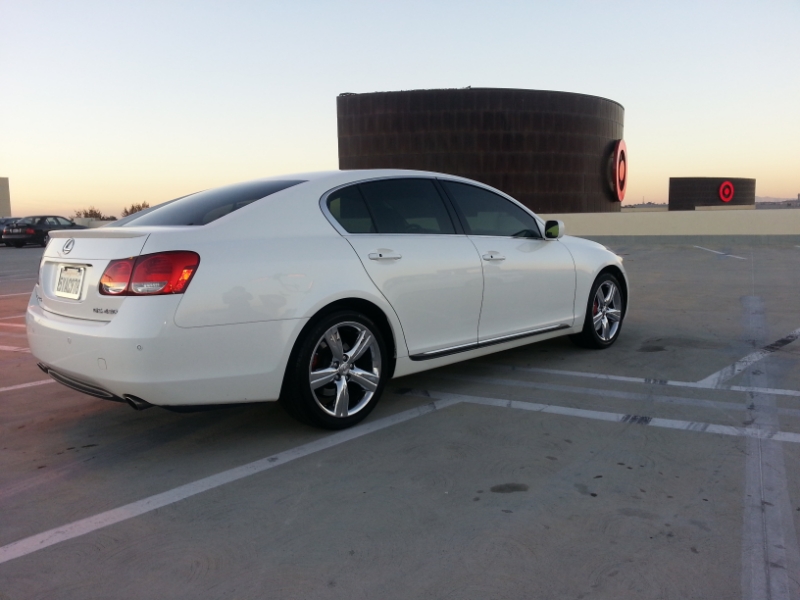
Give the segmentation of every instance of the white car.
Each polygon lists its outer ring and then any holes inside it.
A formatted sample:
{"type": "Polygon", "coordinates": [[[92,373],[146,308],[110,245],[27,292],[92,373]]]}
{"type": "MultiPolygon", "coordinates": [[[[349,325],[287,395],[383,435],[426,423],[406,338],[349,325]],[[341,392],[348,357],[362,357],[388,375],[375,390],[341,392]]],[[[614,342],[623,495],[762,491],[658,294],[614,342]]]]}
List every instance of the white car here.
{"type": "Polygon", "coordinates": [[[97,397],[126,402],[138,410],[153,405],[171,408],[278,400],[298,420],[336,430],[358,423],[373,409],[389,379],[566,334],[581,345],[604,349],[618,338],[628,303],[628,283],[621,258],[597,243],[564,235],[563,222],[545,222],[510,197],[483,184],[450,175],[402,170],[364,170],[300,174],[242,183],[192,194],[125,218],[108,228],[52,232],[26,313],[30,349],[44,371],[67,386],[97,397]]]}

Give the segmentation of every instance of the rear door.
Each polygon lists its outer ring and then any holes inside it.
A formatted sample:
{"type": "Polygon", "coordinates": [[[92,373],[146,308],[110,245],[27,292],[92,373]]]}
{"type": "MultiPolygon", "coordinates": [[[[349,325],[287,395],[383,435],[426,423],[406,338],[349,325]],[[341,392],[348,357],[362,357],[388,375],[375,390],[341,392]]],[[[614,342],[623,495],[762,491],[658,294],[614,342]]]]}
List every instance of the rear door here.
{"type": "Polygon", "coordinates": [[[502,337],[571,325],[573,321],[575,286],[575,267],[571,254],[559,241],[544,241],[535,218],[515,203],[484,188],[463,183],[442,180],[442,184],[456,206],[465,228],[481,259],[484,278],[483,304],[479,324],[479,339],[481,343],[502,337]]]}
{"type": "Polygon", "coordinates": [[[395,178],[362,183],[335,191],[327,199],[328,210],[341,227],[345,237],[357,253],[369,276],[395,310],[401,322],[410,354],[414,355],[476,343],[483,285],[480,260],[474,247],[464,234],[458,234],[451,214],[431,178],[395,178]]]}

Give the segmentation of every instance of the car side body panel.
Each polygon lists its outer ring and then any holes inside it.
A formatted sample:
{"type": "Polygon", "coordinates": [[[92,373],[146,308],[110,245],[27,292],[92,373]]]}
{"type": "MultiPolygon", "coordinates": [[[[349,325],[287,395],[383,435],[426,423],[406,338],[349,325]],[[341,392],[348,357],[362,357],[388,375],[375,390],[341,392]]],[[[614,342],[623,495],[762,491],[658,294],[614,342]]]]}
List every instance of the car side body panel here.
{"type": "MultiPolygon", "coordinates": [[[[377,286],[350,241],[324,215],[319,202],[331,189],[357,181],[399,176],[450,177],[432,173],[377,170],[307,174],[307,182],[277,192],[204,226],[166,226],[54,232],[43,260],[45,281],[37,285],[29,301],[27,324],[31,352],[48,368],[121,396],[132,395],[156,405],[175,406],[275,400],[279,397],[289,359],[303,329],[333,306],[366,301],[385,316],[393,338],[394,377],[401,376],[582,330],[589,290],[598,273],[608,266],[619,270],[629,290],[621,259],[595,242],[565,236],[556,242],[536,241],[543,247],[565,249],[574,265],[572,283],[560,287],[575,288],[571,298],[565,298],[564,328],[443,356],[410,358],[403,323],[390,302],[390,294],[377,286]],[[112,260],[173,250],[195,251],[200,257],[199,267],[184,294],[157,296],[122,296],[100,302],[96,287],[102,270],[112,260]],[[84,263],[88,268],[83,296],[73,302],[50,294],[60,263],[84,263]],[[65,256],[63,246],[69,237],[75,237],[75,250],[65,256]]],[[[412,291],[436,286],[436,279],[423,277],[417,286],[410,271],[404,275],[412,291]]],[[[427,315],[426,301],[407,296],[412,315],[427,315]]],[[[478,293],[473,289],[462,311],[479,310],[478,293]]],[[[468,342],[477,339],[478,313],[467,325],[474,333],[463,338],[468,342]]],[[[481,256],[476,249],[474,270],[480,273],[481,256]]],[[[361,253],[373,251],[366,236],[361,253]]],[[[433,273],[446,270],[446,265],[430,265],[433,273]]],[[[426,341],[420,348],[437,348],[436,341],[426,341]]],[[[459,344],[458,338],[438,345],[459,344]]]]}

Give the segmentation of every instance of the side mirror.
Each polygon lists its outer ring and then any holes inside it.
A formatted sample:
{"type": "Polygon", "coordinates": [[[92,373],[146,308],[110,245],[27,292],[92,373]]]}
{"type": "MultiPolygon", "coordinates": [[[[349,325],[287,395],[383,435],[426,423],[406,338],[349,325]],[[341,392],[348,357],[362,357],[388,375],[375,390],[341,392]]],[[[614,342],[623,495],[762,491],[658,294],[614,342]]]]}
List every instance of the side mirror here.
{"type": "Polygon", "coordinates": [[[565,227],[563,221],[559,220],[548,220],[545,224],[545,240],[555,240],[559,239],[563,236],[565,231],[565,227]]]}

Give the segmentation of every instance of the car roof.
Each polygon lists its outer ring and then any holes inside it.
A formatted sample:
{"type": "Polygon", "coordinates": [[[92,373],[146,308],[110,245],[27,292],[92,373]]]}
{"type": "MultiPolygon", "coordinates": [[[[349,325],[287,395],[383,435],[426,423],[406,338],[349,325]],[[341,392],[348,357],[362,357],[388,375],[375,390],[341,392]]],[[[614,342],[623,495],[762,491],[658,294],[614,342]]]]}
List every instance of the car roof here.
{"type": "Polygon", "coordinates": [[[400,169],[355,169],[353,170],[339,170],[290,173],[251,180],[258,181],[300,180],[304,183],[312,183],[320,185],[326,185],[332,188],[338,186],[372,179],[400,177],[413,177],[442,178],[469,183],[484,187],[490,187],[483,183],[455,175],[437,172],[400,169]]]}
{"type": "Polygon", "coordinates": [[[53,215],[47,214],[49,215],[30,215],[23,217],[18,217],[21,218],[30,219],[54,217],[63,218],[67,220],[71,220],[67,217],[64,217],[60,215],[53,215]]]}

